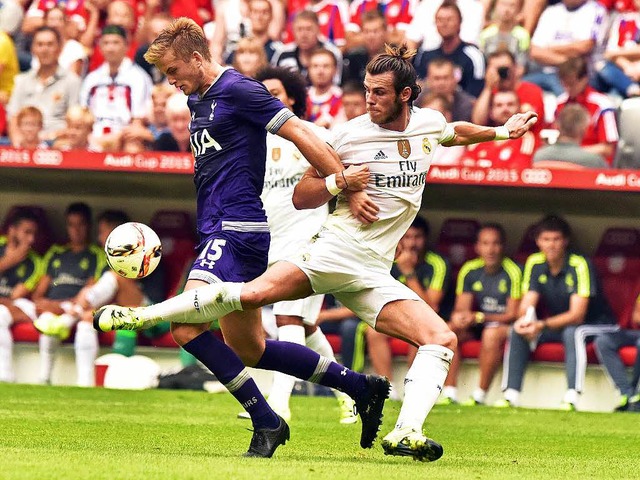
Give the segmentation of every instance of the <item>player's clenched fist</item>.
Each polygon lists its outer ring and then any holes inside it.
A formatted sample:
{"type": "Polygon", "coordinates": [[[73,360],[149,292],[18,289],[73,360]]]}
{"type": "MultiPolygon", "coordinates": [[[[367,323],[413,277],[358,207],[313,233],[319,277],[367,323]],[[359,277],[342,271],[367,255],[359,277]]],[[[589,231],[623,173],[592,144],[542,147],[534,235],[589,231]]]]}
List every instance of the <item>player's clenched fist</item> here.
{"type": "Polygon", "coordinates": [[[368,182],[370,174],[368,165],[351,165],[342,172],[336,175],[336,182],[338,187],[342,190],[359,191],[364,189],[368,182]]]}

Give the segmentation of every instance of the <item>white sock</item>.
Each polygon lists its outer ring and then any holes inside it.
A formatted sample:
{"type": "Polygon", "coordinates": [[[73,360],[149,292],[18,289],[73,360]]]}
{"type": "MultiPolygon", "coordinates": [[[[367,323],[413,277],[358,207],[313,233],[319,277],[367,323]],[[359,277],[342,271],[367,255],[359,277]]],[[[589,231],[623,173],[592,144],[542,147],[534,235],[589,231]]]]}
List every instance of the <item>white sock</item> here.
{"type": "Polygon", "coordinates": [[[445,386],[442,392],[442,396],[448,398],[457,402],[457,387],[453,386],[445,386]]]}
{"type": "Polygon", "coordinates": [[[573,405],[576,405],[578,401],[579,397],[579,393],[574,389],[569,389],[565,394],[563,400],[564,403],[569,403],[573,405]]]}
{"type": "MultiPolygon", "coordinates": [[[[272,386],[268,398],[268,403],[277,410],[286,410],[289,406],[289,401],[296,379],[289,375],[274,370],[272,386]]],[[[278,341],[285,341],[301,345],[305,345],[305,340],[304,327],[300,325],[286,325],[278,328],[278,341]]]]}
{"type": "MultiPolygon", "coordinates": [[[[306,337],[306,346],[322,356],[325,357],[334,362],[336,361],[332,347],[325,335],[320,328],[317,328],[315,332],[306,337]]],[[[351,398],[346,394],[333,388],[332,391],[338,400],[351,398]]]]}
{"type": "Polygon", "coordinates": [[[53,367],[55,353],[61,342],[60,338],[42,334],[41,334],[39,338],[40,362],[40,382],[47,384],[51,382],[51,375],[53,367]]]}
{"type": "Polygon", "coordinates": [[[136,310],[140,319],[145,321],[147,327],[152,326],[162,321],[168,321],[176,323],[206,323],[224,316],[231,312],[243,310],[240,300],[240,295],[244,283],[214,283],[209,285],[186,291],[181,294],[162,302],[136,310]]]}
{"type": "Polygon", "coordinates": [[[412,365],[405,378],[405,392],[404,399],[398,419],[396,423],[396,428],[410,427],[420,432],[427,416],[439,396],[448,373],[454,352],[447,348],[439,345],[423,345],[419,349],[412,365]]]}
{"type": "Polygon", "coordinates": [[[70,314],[66,313],[58,316],[59,321],[63,324],[68,328],[71,329],[78,321],[78,319],[74,316],[70,314]]]}
{"type": "Polygon", "coordinates": [[[504,391],[504,399],[508,401],[513,406],[519,406],[519,404],[520,392],[514,389],[510,388],[504,391]]]}
{"type": "Polygon", "coordinates": [[[85,298],[92,308],[98,308],[107,304],[110,300],[114,298],[118,290],[118,284],[115,272],[107,271],[100,278],[96,283],[87,289],[85,298]]]}
{"type": "Polygon", "coordinates": [[[4,305],[0,305],[0,382],[12,382],[15,380],[13,368],[13,339],[10,328],[13,321],[12,316],[8,308],[4,305]]]}
{"type": "Polygon", "coordinates": [[[476,388],[473,393],[472,396],[475,401],[479,403],[484,403],[486,398],[486,391],[480,388],[476,388]]]}
{"type": "Polygon", "coordinates": [[[76,360],[77,378],[77,385],[83,387],[89,387],[94,386],[95,382],[94,364],[97,356],[99,347],[98,342],[98,335],[90,323],[81,321],[77,325],[74,344],[76,360]]]}

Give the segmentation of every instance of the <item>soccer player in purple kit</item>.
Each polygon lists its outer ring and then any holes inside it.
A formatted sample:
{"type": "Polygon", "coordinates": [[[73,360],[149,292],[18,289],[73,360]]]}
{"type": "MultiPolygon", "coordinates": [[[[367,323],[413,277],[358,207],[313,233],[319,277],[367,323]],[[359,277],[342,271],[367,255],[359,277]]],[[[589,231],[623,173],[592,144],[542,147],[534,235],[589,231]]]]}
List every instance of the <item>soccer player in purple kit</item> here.
{"type": "MultiPolygon", "coordinates": [[[[266,218],[260,199],[265,174],[267,130],[292,141],[313,166],[339,189],[362,190],[369,176],[367,166],[354,166],[345,170],[336,154],[261,84],[213,61],[202,29],[190,19],[178,18],[165,28],[148,49],[145,58],[165,75],[170,83],[189,96],[188,104],[191,111],[190,140],[195,160],[195,183],[197,191],[197,227],[201,240],[199,254],[189,274],[186,290],[217,282],[247,282],[266,271],[270,237],[266,218]]],[[[245,368],[245,364],[263,369],[275,370],[341,390],[354,398],[362,421],[361,447],[371,448],[381,422],[383,405],[388,395],[389,382],[381,377],[361,375],[323,357],[303,346],[286,342],[267,341],[263,339],[259,309],[228,314],[219,320],[226,344],[214,337],[208,330],[208,324],[171,323],[171,331],[176,342],[207,366],[251,415],[254,431],[246,457],[271,457],[277,447],[289,439],[289,426],[270,407],[245,368]]],[[[191,306],[199,310],[197,295],[191,306]]]]}

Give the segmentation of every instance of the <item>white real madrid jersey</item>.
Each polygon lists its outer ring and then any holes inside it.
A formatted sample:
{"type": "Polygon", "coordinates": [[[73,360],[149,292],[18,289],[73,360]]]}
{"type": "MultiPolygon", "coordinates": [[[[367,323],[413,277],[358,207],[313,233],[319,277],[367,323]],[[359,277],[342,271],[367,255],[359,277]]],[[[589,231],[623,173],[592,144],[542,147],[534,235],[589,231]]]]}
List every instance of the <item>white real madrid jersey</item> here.
{"type": "MultiPolygon", "coordinates": [[[[328,215],[328,206],[324,205],[316,209],[302,210],[296,210],[292,202],[294,188],[310,165],[293,143],[277,135],[267,133],[267,155],[265,177],[263,191],[261,196],[268,219],[268,223],[271,234],[271,241],[269,253],[269,263],[271,264],[291,254],[293,250],[305,244],[320,228],[328,215]]],[[[320,138],[325,142],[330,143],[331,132],[326,129],[305,121],[304,123],[320,138]]]]}
{"type": "Polygon", "coordinates": [[[390,262],[393,261],[396,246],[414,219],[420,207],[427,174],[436,146],[455,137],[453,127],[447,123],[443,115],[435,110],[414,108],[407,128],[402,132],[384,129],[370,121],[368,113],[337,127],[334,132],[333,146],[345,166],[366,164],[370,167],[371,176],[365,191],[380,210],[378,214],[379,220],[370,225],[364,225],[351,214],[347,200],[343,194],[339,195],[336,209],[324,225],[339,234],[345,233],[362,245],[390,262]]]}

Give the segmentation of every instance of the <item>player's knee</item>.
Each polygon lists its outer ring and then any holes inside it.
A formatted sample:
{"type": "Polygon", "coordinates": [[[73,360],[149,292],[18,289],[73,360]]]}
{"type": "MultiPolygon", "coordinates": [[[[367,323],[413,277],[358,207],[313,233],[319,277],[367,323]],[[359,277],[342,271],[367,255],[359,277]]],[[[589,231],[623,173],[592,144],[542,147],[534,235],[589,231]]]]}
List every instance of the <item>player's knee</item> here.
{"type": "Polygon", "coordinates": [[[432,339],[430,343],[443,346],[452,350],[456,349],[458,344],[458,340],[457,336],[454,332],[449,329],[436,332],[432,335],[432,339]]]}
{"type": "Polygon", "coordinates": [[[228,345],[241,360],[244,365],[252,367],[258,364],[264,352],[264,342],[261,346],[258,342],[248,341],[250,342],[235,342],[229,341],[228,345]]]}
{"type": "Polygon", "coordinates": [[[260,284],[254,284],[253,282],[246,285],[242,292],[241,301],[244,309],[256,309],[269,304],[268,297],[269,290],[268,286],[264,286],[260,284]]]}
{"type": "Polygon", "coordinates": [[[181,324],[171,323],[171,331],[173,338],[178,345],[182,346],[184,345],[208,329],[208,324],[181,324]]]}

